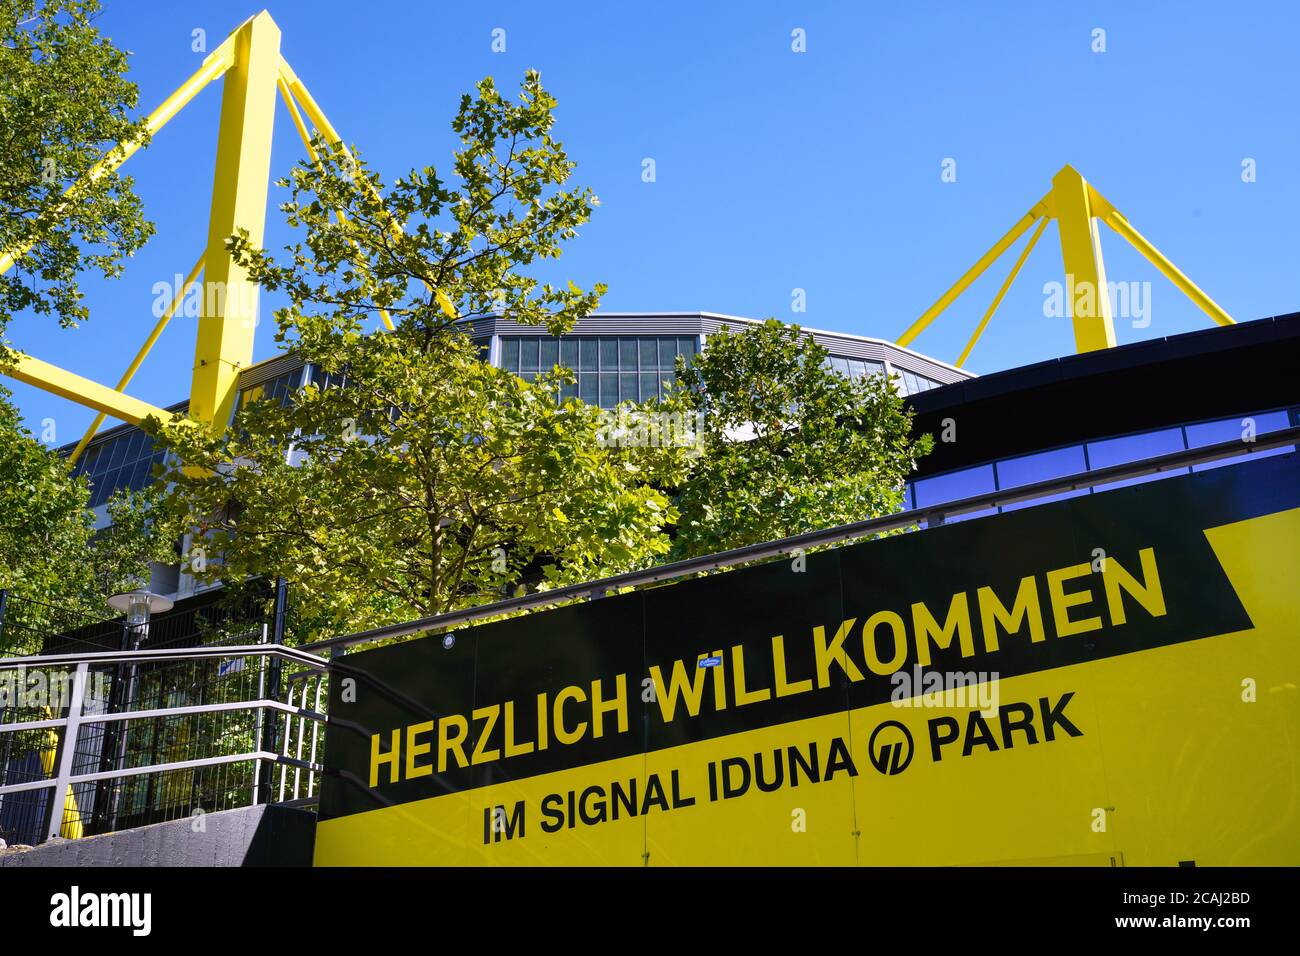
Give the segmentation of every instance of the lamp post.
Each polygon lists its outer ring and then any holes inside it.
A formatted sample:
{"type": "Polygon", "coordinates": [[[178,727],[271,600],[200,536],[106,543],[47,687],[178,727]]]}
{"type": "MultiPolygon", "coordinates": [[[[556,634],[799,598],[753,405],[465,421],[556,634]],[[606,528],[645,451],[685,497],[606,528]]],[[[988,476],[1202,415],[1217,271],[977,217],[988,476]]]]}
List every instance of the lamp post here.
{"type": "MultiPolygon", "coordinates": [[[[136,651],[148,636],[150,619],[153,614],[168,611],[174,606],[172,600],[145,590],[139,589],[112,595],[107,601],[110,608],[124,615],[122,645],[122,651],[136,651]]],[[[124,712],[132,706],[136,695],[137,667],[133,662],[124,666],[119,664],[116,670],[113,706],[109,709],[114,712],[124,712]]],[[[114,757],[113,770],[123,770],[126,761],[128,721],[113,721],[112,750],[114,757]]],[[[107,830],[116,829],[120,801],[121,781],[119,777],[110,788],[107,812],[107,830]]]]}
{"type": "Polygon", "coordinates": [[[174,605],[170,599],[145,590],[134,590],[115,594],[106,600],[109,606],[114,610],[125,615],[124,626],[124,641],[123,650],[136,650],[147,635],[151,616],[171,609],[174,605]]]}

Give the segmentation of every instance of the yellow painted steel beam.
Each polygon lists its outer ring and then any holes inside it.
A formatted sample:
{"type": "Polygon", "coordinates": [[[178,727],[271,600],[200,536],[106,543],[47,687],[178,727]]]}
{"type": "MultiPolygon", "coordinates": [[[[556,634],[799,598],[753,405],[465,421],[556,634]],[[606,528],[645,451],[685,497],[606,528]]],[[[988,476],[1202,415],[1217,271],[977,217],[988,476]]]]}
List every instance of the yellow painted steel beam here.
{"type": "Polygon", "coordinates": [[[994,262],[1022,235],[1032,227],[1036,220],[1050,212],[1049,197],[1045,197],[1036,204],[928,309],[899,337],[896,344],[906,347],[922,332],[994,262]]]}
{"type": "Polygon", "coordinates": [[[240,229],[246,230],[251,244],[262,245],[269,180],[279,55],[280,30],[265,10],[244,23],[233,35],[233,62],[225,76],[205,262],[203,308],[198,327],[190,402],[190,416],[207,424],[218,434],[226,427],[236,395],[240,370],[251,363],[258,304],[258,287],[234,261],[226,241],[240,229]]]}
{"type": "Polygon", "coordinates": [[[1049,218],[1045,215],[1038,220],[1038,225],[1010,271],[956,362],[956,367],[961,368],[973,350],[1003,298],[1013,283],[1025,261],[1039,239],[1047,224],[1049,218]]]}
{"type": "MultiPolygon", "coordinates": [[[[277,78],[277,85],[282,98],[289,112],[303,144],[313,162],[319,164],[320,157],[313,144],[311,136],[303,120],[299,109],[287,82],[282,75],[277,78]]],[[[387,309],[380,309],[380,316],[389,332],[396,328],[387,309]]],[[[363,267],[363,260],[357,245],[354,241],[349,240],[349,244],[358,254],[355,261],[359,267],[363,267]]],[[[348,221],[345,214],[334,208],[333,213],[342,225],[348,221]]]]}
{"type": "MultiPolygon", "coordinates": [[[[157,323],[118,382],[116,390],[120,392],[124,391],[167,326],[188,290],[196,280],[203,267],[204,259],[201,255],[176,293],[169,306],[157,323]]],[[[100,412],[85,433],[74,450],[68,457],[69,464],[75,463],[85,448],[95,435],[107,416],[100,412]]]]}
{"type": "MultiPolygon", "coordinates": [[[[302,103],[305,112],[325,138],[340,149],[349,159],[353,158],[349,149],[305,86],[283,57],[280,63],[280,75],[296,99],[302,103]]],[[[445,315],[456,318],[455,309],[449,297],[442,290],[437,290],[426,280],[421,280],[445,315]]],[[[382,206],[383,201],[368,180],[354,170],[354,180],[360,185],[382,206]]],[[[395,238],[404,235],[402,226],[389,215],[388,222],[390,232],[395,238]]]]}
{"type": "Polygon", "coordinates": [[[1090,188],[1081,175],[1067,164],[1053,177],[1053,194],[1066,278],[1067,299],[1072,320],[1077,352],[1082,353],[1112,347],[1116,344],[1100,240],[1091,204],[1090,188]]]}
{"type": "Polygon", "coordinates": [[[1154,265],[1215,322],[1221,326],[1234,325],[1235,321],[1213,300],[1196,285],[1144,237],[1112,206],[1103,221],[1138,250],[1144,257],[1154,265]]]}
{"type": "MultiPolygon", "coordinates": [[[[169,96],[146,118],[145,126],[150,136],[155,134],[202,90],[210,83],[224,75],[232,63],[233,37],[223,43],[206,58],[200,68],[169,96]]],[[[119,167],[141,147],[142,141],[138,139],[117,144],[79,180],[65,191],[65,200],[74,199],[86,186],[119,167]]],[[[30,245],[0,255],[0,275],[5,272],[30,249],[30,245]]]]}
{"type": "Polygon", "coordinates": [[[317,129],[329,142],[341,148],[346,155],[351,156],[350,152],[335,128],[330,122],[307,88],[285,59],[281,56],[278,66],[278,73],[317,129]]]}
{"type": "Polygon", "coordinates": [[[101,412],[128,423],[138,425],[151,415],[166,421],[173,417],[172,413],[76,374],[22,353],[13,353],[13,364],[4,368],[3,372],[13,378],[101,412]]]}

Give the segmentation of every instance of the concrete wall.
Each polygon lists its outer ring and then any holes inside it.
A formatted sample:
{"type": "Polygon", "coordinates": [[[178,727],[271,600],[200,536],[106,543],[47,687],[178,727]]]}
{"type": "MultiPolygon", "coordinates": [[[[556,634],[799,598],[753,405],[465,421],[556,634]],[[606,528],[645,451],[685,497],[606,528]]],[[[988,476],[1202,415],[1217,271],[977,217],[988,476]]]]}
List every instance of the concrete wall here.
{"type": "Polygon", "coordinates": [[[196,832],[194,819],[190,818],[76,840],[55,840],[27,850],[10,849],[0,850],[0,867],[38,866],[43,867],[172,866],[218,867],[259,866],[311,866],[316,816],[307,810],[272,805],[247,807],[205,814],[202,818],[203,829],[196,832]]]}

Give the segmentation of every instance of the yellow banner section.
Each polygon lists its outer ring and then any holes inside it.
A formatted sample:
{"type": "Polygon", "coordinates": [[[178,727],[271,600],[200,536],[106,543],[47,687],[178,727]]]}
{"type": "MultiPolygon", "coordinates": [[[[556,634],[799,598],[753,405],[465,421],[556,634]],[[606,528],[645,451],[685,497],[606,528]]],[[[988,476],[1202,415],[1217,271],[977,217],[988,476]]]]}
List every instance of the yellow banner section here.
{"type": "Polygon", "coordinates": [[[959,689],[965,700],[939,695],[807,719],[330,820],[318,826],[316,865],[705,865],[718,864],[933,865],[1044,863],[1119,865],[1294,865],[1300,857],[1300,623],[1300,509],[1211,529],[1205,533],[1255,626],[1247,630],[959,689]]]}

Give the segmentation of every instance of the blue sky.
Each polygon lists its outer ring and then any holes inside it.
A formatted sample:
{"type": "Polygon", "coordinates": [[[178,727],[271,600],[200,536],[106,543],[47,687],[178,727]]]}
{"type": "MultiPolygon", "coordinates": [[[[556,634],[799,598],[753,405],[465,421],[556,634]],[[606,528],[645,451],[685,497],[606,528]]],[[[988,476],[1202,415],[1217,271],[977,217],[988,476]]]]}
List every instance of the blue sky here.
{"type": "MultiPolygon", "coordinates": [[[[605,310],[708,310],[893,339],[1046,191],[1060,166],[1071,162],[1144,234],[1239,321],[1300,309],[1300,108],[1294,74],[1300,19],[1295,3],[677,3],[474,3],[274,0],[268,7],[283,31],[283,52],[341,132],[388,180],[416,165],[448,169],[455,138],[448,128],[460,95],[486,74],[508,89],[532,66],[559,100],[557,134],[579,165],[574,181],[592,186],[602,201],[592,221],[543,276],[609,284],[605,310]],[[793,289],[806,289],[806,313],[791,312],[793,289]],[[506,53],[491,51],[493,29],[505,29],[506,53]],[[806,53],[791,51],[794,29],[806,31],[806,53]],[[941,181],[944,160],[956,160],[956,182],[941,181]],[[656,182],[642,182],[644,159],[655,160],[656,182]],[[1106,52],[1092,52],[1096,28],[1105,29],[1106,52]],[[1256,182],[1241,181],[1246,158],[1255,161],[1256,182]]],[[[40,357],[113,385],[152,324],[153,284],[189,270],[205,237],[220,92],[212,86],[127,164],[159,233],[117,282],[87,281],[92,320],[76,331],[22,318],[10,328],[13,342],[40,357]]],[[[209,50],[260,4],[107,0],[101,28],[128,51],[147,112],[199,66],[191,31],[206,29],[209,50]]],[[[1041,241],[967,366],[985,373],[1073,352],[1069,319],[1044,317],[1044,283],[1064,278],[1054,223],[1041,241]]],[[[1209,327],[1211,322],[1115,234],[1102,230],[1109,280],[1150,284],[1149,325],[1116,319],[1120,343],[1209,327]]],[[[179,400],[188,392],[196,320],[177,318],[136,378],[130,393],[159,405],[179,400]]],[[[912,346],[945,361],[954,361],[1014,259],[1007,255],[912,346]]],[[[76,440],[94,413],[11,382],[30,427],[52,418],[57,444],[76,440]]],[[[289,118],[279,109],[272,175],[284,175],[303,155],[289,118]]],[[[274,355],[272,299],[265,297],[255,358],[274,355]]],[[[275,249],[289,239],[272,192],[266,242],[275,249]]]]}

